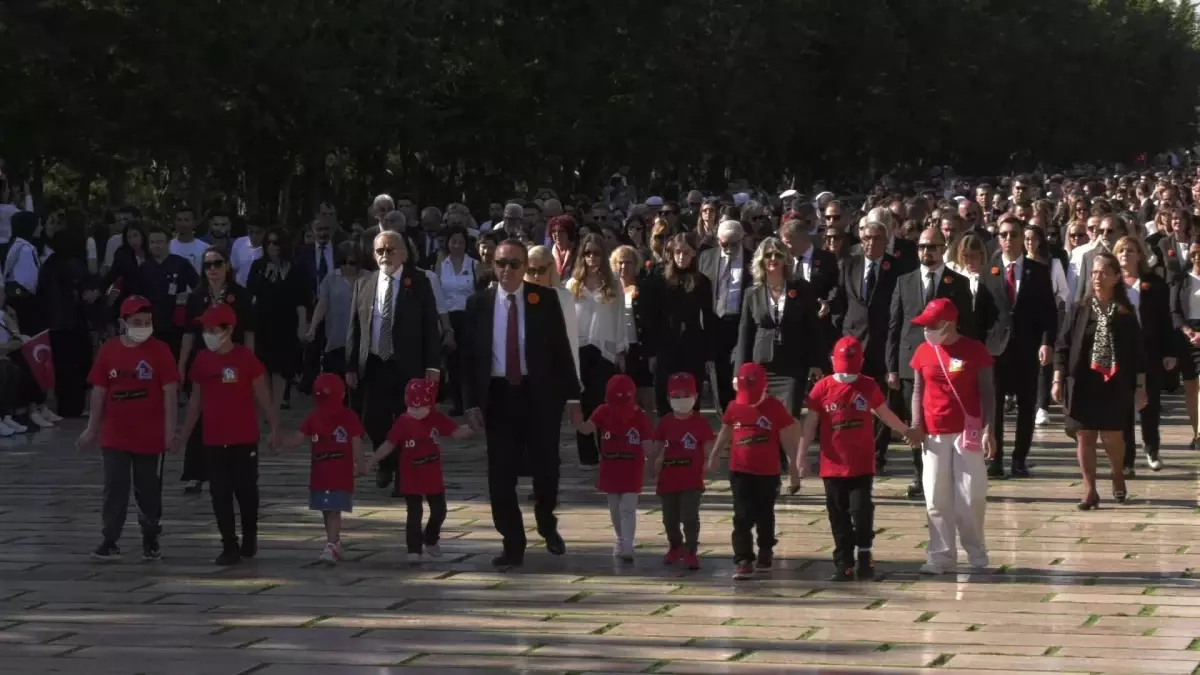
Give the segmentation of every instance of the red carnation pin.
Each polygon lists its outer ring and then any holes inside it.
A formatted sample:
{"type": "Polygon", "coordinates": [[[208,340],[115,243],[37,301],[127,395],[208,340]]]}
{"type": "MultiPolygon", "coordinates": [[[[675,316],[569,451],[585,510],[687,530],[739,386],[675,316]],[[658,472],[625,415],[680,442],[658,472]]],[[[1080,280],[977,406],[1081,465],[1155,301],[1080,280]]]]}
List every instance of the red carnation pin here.
{"type": "Polygon", "coordinates": [[[1141,290],[1145,291],[1150,289],[1150,282],[1142,282],[1141,285],[1141,290]]]}
{"type": "Polygon", "coordinates": [[[1000,272],[1000,268],[994,265],[991,269],[991,274],[995,276],[998,276],[1000,272]]]}
{"type": "Polygon", "coordinates": [[[1173,249],[1169,249],[1167,253],[1169,257],[1175,257],[1177,252],[1173,249]]]}
{"type": "Polygon", "coordinates": [[[943,278],[943,283],[948,284],[952,283],[953,279],[951,276],[948,275],[943,278]]]}
{"type": "Polygon", "coordinates": [[[645,269],[648,269],[646,270],[652,269],[653,265],[653,261],[649,260],[646,260],[644,264],[645,269]]]}
{"type": "Polygon", "coordinates": [[[535,292],[531,293],[527,296],[527,301],[532,305],[537,305],[540,301],[540,296],[535,292]]]}
{"type": "Polygon", "coordinates": [[[797,294],[796,290],[793,289],[788,291],[787,296],[790,298],[794,298],[798,295],[797,294]]]}
{"type": "Polygon", "coordinates": [[[235,296],[231,294],[225,297],[225,302],[230,305],[234,304],[235,302],[235,296]]]}
{"type": "Polygon", "coordinates": [[[881,268],[885,271],[886,271],[890,269],[890,263],[886,260],[881,263],[881,268]]]}
{"type": "Polygon", "coordinates": [[[411,287],[412,283],[412,282],[411,278],[405,278],[404,281],[404,286],[407,288],[411,287]]]}

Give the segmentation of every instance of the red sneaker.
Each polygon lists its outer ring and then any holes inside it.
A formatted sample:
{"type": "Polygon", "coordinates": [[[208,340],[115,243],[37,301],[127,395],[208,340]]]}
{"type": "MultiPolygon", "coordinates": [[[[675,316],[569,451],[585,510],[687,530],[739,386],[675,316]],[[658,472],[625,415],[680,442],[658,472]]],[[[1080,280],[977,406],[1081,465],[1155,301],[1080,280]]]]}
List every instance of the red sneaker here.
{"type": "Polygon", "coordinates": [[[695,553],[689,552],[683,558],[684,565],[690,570],[697,570],[701,569],[701,565],[697,555],[695,553]]]}
{"type": "Polygon", "coordinates": [[[755,573],[754,564],[749,561],[744,561],[736,564],[733,579],[738,580],[743,580],[752,579],[755,573]]]}
{"type": "Polygon", "coordinates": [[[671,565],[680,561],[684,556],[684,549],[681,547],[670,547],[664,558],[664,564],[671,565]]]}

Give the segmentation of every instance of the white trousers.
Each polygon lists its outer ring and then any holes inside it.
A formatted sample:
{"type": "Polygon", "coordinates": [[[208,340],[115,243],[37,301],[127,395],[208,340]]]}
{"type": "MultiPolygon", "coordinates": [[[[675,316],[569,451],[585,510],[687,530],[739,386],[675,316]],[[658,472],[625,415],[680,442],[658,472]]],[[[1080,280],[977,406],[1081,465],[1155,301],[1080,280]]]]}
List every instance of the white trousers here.
{"type": "Polygon", "coordinates": [[[953,446],[958,434],[926,436],[923,447],[923,484],[928,517],[929,541],[927,549],[927,563],[948,570],[954,569],[957,564],[956,533],[971,566],[985,567],[989,564],[984,533],[987,487],[987,470],[982,452],[960,452],[953,446]]]}
{"type": "Polygon", "coordinates": [[[636,529],[638,497],[638,493],[609,493],[607,498],[610,514],[615,535],[616,553],[631,555],[634,550],[634,544],[636,529]]]}

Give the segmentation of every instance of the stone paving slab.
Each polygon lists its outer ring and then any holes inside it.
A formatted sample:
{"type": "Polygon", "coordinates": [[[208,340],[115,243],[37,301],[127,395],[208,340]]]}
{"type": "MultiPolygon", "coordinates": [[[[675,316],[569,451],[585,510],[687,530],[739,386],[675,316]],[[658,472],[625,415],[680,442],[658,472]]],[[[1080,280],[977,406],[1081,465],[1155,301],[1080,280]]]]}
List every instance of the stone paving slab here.
{"type": "MultiPolygon", "coordinates": [[[[409,566],[403,540],[404,508],[365,478],[358,485],[356,512],[345,520],[346,562],[332,569],[315,562],[325,539],[319,516],[307,510],[305,453],[263,454],[261,556],[230,570],[211,565],[219,546],[207,496],[184,496],[176,482],[181,458],[167,459],[162,563],[141,564],[132,505],[120,562],[101,565],[86,556],[98,543],[101,472],[98,455],[73,450],[78,421],[22,439],[0,441],[0,675],[343,675],[533,673],[811,674],[816,673],[936,674],[1079,673],[1180,675],[1200,672],[1200,514],[1197,486],[1200,452],[1185,450],[1180,417],[1173,412],[1165,431],[1165,471],[1153,475],[1139,463],[1130,503],[1084,514],[1073,509],[1080,490],[1073,449],[1057,427],[1040,427],[1033,455],[1035,479],[991,482],[987,524],[992,566],[986,571],[925,578],[917,573],[928,540],[923,507],[903,496],[909,478],[905,450],[893,447],[895,474],[877,479],[876,553],[881,580],[873,583],[829,583],[831,545],[820,482],[808,479],[800,496],[780,499],[777,567],[770,577],[734,583],[728,547],[732,507],[727,481],[711,475],[701,514],[702,571],[690,572],[660,564],[665,545],[658,501],[650,490],[640,498],[637,560],[629,566],[611,558],[612,531],[604,499],[590,488],[595,475],[575,467],[572,436],[564,430],[560,525],[569,547],[565,558],[547,556],[521,489],[531,543],[525,566],[515,571],[490,568],[500,540],[491,525],[481,442],[447,442],[446,473],[450,511],[444,530],[443,558],[409,566]]],[[[294,428],[301,413],[286,416],[294,428]]]]}

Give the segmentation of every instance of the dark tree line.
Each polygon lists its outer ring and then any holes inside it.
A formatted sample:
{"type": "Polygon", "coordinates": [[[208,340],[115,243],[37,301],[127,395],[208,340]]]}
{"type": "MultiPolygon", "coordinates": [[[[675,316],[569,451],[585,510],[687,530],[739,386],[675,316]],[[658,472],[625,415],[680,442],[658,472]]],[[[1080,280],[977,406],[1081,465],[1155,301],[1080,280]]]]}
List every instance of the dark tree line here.
{"type": "Polygon", "coordinates": [[[204,205],[243,197],[250,211],[297,218],[322,194],[357,207],[381,190],[407,191],[434,202],[505,197],[522,188],[594,189],[616,166],[628,165],[641,186],[679,182],[723,189],[731,176],[766,182],[860,174],[900,164],[952,164],[962,172],[993,171],[1019,163],[1118,160],[1194,142],[1200,81],[1195,8],[1177,0],[616,0],[601,3],[578,0],[191,0],[6,0],[0,4],[0,149],[9,174],[33,178],[35,193],[58,194],[71,203],[135,201],[152,208],[185,201],[204,205]]]}

